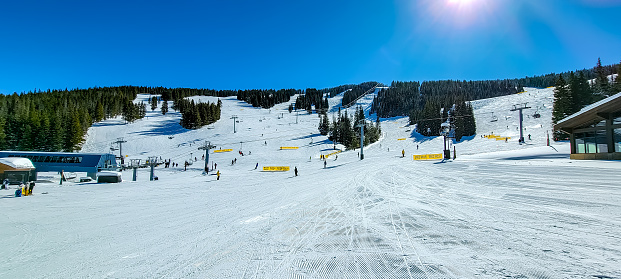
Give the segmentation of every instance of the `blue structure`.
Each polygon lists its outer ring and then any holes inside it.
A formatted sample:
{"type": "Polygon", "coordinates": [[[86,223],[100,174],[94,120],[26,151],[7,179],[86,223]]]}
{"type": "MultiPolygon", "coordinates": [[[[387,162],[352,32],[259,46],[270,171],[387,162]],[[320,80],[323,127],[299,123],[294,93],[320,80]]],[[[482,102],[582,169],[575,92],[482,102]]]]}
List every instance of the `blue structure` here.
{"type": "Polygon", "coordinates": [[[35,178],[36,180],[36,173],[41,172],[86,172],[86,174],[96,180],[96,173],[103,170],[109,170],[114,171],[118,169],[115,155],[103,153],[79,153],[57,152],[18,151],[0,151],[0,158],[9,157],[16,157],[27,158],[31,160],[36,169],[35,178]]]}

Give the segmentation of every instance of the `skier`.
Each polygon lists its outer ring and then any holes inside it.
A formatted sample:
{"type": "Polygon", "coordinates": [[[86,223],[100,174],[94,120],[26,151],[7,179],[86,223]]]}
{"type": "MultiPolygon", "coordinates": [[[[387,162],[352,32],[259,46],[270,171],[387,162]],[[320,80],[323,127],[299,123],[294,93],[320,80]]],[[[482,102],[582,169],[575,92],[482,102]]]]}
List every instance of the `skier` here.
{"type": "Polygon", "coordinates": [[[327,163],[324,159],[324,168],[326,168],[327,164],[327,163]]]}
{"type": "Polygon", "coordinates": [[[218,169],[216,176],[217,174],[217,180],[221,179],[220,178],[220,173],[218,169]]]}
{"type": "Polygon", "coordinates": [[[298,175],[298,171],[296,166],[294,169],[295,176],[297,177],[298,175]]]}
{"type": "Polygon", "coordinates": [[[418,151],[419,148],[419,145],[416,146],[418,151]]]}
{"type": "Polygon", "coordinates": [[[405,153],[404,148],[402,151],[402,159],[404,157],[405,153]]]}
{"type": "Polygon", "coordinates": [[[531,140],[531,134],[529,134],[528,137],[529,140],[531,140]]]}
{"type": "Polygon", "coordinates": [[[8,189],[9,181],[8,177],[7,179],[6,177],[3,181],[2,185],[2,189],[8,189]]]}
{"type": "Polygon", "coordinates": [[[255,171],[258,167],[258,162],[255,167],[255,171]]]}

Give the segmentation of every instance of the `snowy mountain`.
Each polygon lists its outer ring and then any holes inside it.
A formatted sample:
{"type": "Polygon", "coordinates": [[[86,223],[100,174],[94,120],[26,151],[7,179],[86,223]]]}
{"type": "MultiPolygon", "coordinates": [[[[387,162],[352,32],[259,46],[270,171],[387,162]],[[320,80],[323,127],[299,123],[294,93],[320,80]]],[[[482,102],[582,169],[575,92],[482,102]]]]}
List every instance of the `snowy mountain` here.
{"type": "MultiPolygon", "coordinates": [[[[304,111],[289,113],[287,102],[268,110],[253,107],[232,97],[222,98],[222,113],[220,121],[197,130],[186,130],[179,125],[180,114],[173,111],[163,116],[158,108],[147,113],[147,117],[127,125],[120,119],[108,119],[90,127],[82,152],[110,152],[111,143],[121,137],[127,142],[122,147],[127,159],[155,156],[178,163],[179,167],[155,169],[158,181],[149,181],[148,169],[139,169],[137,182],[131,181],[131,171],[123,171],[124,183],[106,184],[70,182],[59,185],[57,174],[40,175],[50,181],[37,183],[32,197],[12,198],[9,192],[0,193],[0,210],[6,216],[0,219],[0,278],[51,278],[82,277],[124,278],[440,278],[552,278],[619,277],[621,218],[620,165],[616,162],[570,161],[568,142],[546,144],[551,125],[553,89],[527,88],[524,93],[472,102],[477,124],[477,135],[452,143],[458,155],[455,160],[413,161],[412,155],[442,153],[443,138],[423,138],[409,126],[407,116],[381,120],[383,134],[380,141],[364,148],[365,160],[358,160],[360,150],[344,151],[321,161],[320,156],[335,152],[333,144],[318,133],[319,116],[304,111]],[[201,146],[206,142],[233,152],[209,152],[210,168],[216,164],[220,179],[212,172],[204,175],[201,146]],[[524,111],[525,144],[518,144],[518,113],[510,110],[519,103],[533,108],[524,111]],[[265,166],[290,166],[291,172],[261,171],[265,166]],[[481,136],[493,134],[511,138],[506,141],[481,136]],[[183,162],[198,159],[184,172],[183,162]],[[299,147],[286,151],[279,147],[299,147]]],[[[367,113],[377,90],[358,101],[371,121],[376,117],[367,113]]],[[[337,112],[341,94],[329,100],[331,114],[337,112]]],[[[217,97],[191,97],[196,102],[216,102],[217,97]]],[[[151,95],[141,94],[134,102],[146,101],[151,95]]]]}

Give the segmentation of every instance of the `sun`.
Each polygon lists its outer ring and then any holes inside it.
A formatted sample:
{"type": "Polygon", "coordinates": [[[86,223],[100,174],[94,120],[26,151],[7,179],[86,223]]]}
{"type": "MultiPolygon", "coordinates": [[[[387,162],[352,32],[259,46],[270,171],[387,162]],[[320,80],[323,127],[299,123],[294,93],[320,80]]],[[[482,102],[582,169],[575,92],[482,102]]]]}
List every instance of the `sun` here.
{"type": "Polygon", "coordinates": [[[448,0],[448,3],[451,4],[465,5],[467,5],[474,1],[475,0],[448,0]]]}
{"type": "Polygon", "coordinates": [[[468,4],[473,1],[475,0],[448,0],[450,4],[460,4],[464,5],[468,4]]]}

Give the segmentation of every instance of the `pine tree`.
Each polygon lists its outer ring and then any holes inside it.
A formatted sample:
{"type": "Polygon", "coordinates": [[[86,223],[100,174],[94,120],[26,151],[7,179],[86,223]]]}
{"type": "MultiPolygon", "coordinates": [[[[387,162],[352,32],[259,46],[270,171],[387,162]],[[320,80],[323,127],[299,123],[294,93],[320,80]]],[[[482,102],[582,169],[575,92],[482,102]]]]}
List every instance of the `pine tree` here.
{"type": "Polygon", "coordinates": [[[166,115],[166,114],[168,111],[168,103],[167,101],[163,101],[161,109],[162,114],[165,115],[166,115]]]}
{"type": "Polygon", "coordinates": [[[422,119],[418,119],[418,132],[425,136],[438,136],[441,124],[441,120],[440,105],[434,100],[430,99],[426,101],[425,105],[421,114],[422,119]]]}
{"type": "Polygon", "coordinates": [[[331,126],[330,125],[329,140],[330,140],[336,143],[340,141],[339,128],[339,124],[340,114],[338,120],[337,118],[333,116],[333,118],[331,126]]]}
{"type": "Polygon", "coordinates": [[[104,110],[104,108],[101,102],[99,101],[98,100],[96,107],[95,121],[98,122],[102,121],[105,117],[104,110]]]}
{"type": "Polygon", "coordinates": [[[6,134],[4,128],[5,130],[5,118],[4,116],[0,116],[0,150],[2,150],[6,149],[6,134]]]}
{"type": "Polygon", "coordinates": [[[579,109],[581,109],[586,106],[592,103],[593,101],[593,93],[587,79],[582,71],[579,72],[578,79],[579,83],[578,84],[578,94],[575,95],[579,98],[573,100],[574,102],[579,104],[579,109]]]}
{"type": "MultiPolygon", "coordinates": [[[[595,93],[600,93],[600,95],[607,94],[608,94],[610,90],[609,85],[608,77],[607,76],[604,68],[601,63],[601,59],[599,58],[596,66],[595,69],[597,76],[594,88],[595,93]]],[[[599,97],[602,98],[604,97],[599,97]]]]}
{"type": "Polygon", "coordinates": [[[62,122],[61,112],[56,112],[51,115],[50,127],[49,144],[48,151],[63,151],[63,140],[65,133],[65,131],[63,127],[62,122]]]}
{"type": "Polygon", "coordinates": [[[578,111],[582,108],[580,82],[579,77],[576,76],[573,71],[571,71],[569,77],[569,85],[568,87],[572,102],[571,105],[571,110],[567,113],[572,114],[578,111]]]}
{"type": "Polygon", "coordinates": [[[572,102],[571,95],[568,88],[567,89],[567,84],[560,74],[556,83],[556,87],[554,90],[554,103],[552,115],[553,115],[553,123],[557,123],[561,120],[568,116],[572,110],[572,102]]]}
{"type": "Polygon", "coordinates": [[[157,108],[157,104],[158,102],[157,97],[153,96],[150,101],[150,103],[152,111],[153,111],[157,108]]]}
{"type": "Polygon", "coordinates": [[[613,94],[615,94],[621,92],[621,61],[618,66],[617,73],[617,75],[615,79],[614,85],[614,89],[613,94]]]}
{"type": "Polygon", "coordinates": [[[464,117],[464,122],[465,126],[464,135],[467,136],[472,136],[476,134],[476,120],[474,114],[473,108],[470,102],[466,102],[466,107],[465,111],[466,115],[464,117]]]}
{"type": "Polygon", "coordinates": [[[326,115],[322,115],[320,116],[319,131],[321,135],[327,135],[329,132],[330,128],[330,124],[327,116],[326,115]]]}

